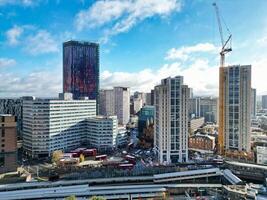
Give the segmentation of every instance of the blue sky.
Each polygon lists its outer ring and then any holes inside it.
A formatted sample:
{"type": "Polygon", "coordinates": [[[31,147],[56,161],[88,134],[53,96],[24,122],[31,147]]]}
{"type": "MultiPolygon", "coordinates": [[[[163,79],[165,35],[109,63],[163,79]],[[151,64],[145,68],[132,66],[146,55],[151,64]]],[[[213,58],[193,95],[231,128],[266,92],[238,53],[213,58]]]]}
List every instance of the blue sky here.
{"type": "MultiPolygon", "coordinates": [[[[101,83],[102,88],[121,85],[131,87],[131,91],[150,91],[163,77],[181,75],[185,76],[185,83],[192,87],[196,95],[211,95],[216,96],[218,92],[218,67],[219,59],[218,54],[220,41],[214,9],[210,0],[97,0],[0,0],[0,97],[9,97],[26,95],[47,96],[55,96],[62,90],[62,42],[71,39],[95,41],[100,43],[101,83]]],[[[259,95],[267,92],[266,80],[267,68],[267,0],[217,0],[220,11],[233,36],[233,51],[226,59],[227,64],[252,64],[252,86],[257,88],[259,95]]]]}

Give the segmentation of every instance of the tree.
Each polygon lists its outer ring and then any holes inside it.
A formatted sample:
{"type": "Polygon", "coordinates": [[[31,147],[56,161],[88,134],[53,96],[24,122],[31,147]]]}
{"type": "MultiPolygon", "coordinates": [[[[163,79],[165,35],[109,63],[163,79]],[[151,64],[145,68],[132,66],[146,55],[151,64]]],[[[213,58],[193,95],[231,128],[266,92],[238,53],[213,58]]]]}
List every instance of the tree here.
{"type": "Polygon", "coordinates": [[[89,199],[90,200],[107,200],[103,197],[98,196],[94,196],[89,199]]]}
{"type": "Polygon", "coordinates": [[[154,132],[154,126],[153,124],[149,124],[148,126],[143,129],[143,133],[141,137],[140,136],[139,145],[140,147],[145,149],[153,147],[153,143],[154,139],[153,140],[154,132]]]}
{"type": "Polygon", "coordinates": [[[63,156],[63,152],[61,150],[57,150],[53,152],[52,157],[52,163],[57,163],[63,156]]]}
{"type": "Polygon", "coordinates": [[[84,162],[85,158],[83,154],[80,154],[80,162],[84,162]]]}
{"type": "Polygon", "coordinates": [[[65,198],[65,200],[77,200],[77,198],[73,195],[70,196],[65,198]]]}

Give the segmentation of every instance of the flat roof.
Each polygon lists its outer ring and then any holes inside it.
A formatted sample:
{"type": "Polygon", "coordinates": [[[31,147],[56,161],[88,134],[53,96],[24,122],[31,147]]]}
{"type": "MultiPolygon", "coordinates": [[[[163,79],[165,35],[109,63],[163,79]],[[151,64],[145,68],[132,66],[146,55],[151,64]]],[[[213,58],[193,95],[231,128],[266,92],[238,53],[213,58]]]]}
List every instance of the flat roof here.
{"type": "Polygon", "coordinates": [[[226,163],[238,166],[247,167],[256,168],[260,169],[267,170],[267,166],[254,164],[244,163],[239,162],[235,161],[226,161],[226,163]]]}
{"type": "Polygon", "coordinates": [[[215,172],[216,173],[220,172],[220,169],[218,168],[212,168],[208,169],[205,169],[193,170],[178,172],[166,173],[162,174],[158,174],[154,175],[155,180],[156,179],[163,178],[167,178],[183,176],[190,175],[195,175],[200,174],[211,173],[215,172]]]}

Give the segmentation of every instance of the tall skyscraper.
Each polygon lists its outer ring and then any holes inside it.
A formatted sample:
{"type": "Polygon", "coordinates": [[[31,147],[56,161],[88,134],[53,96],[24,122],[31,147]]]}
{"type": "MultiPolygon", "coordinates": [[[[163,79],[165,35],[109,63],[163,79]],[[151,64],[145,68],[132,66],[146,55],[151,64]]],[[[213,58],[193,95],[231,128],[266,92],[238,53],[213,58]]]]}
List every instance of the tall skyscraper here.
{"type": "Polygon", "coordinates": [[[110,89],[111,90],[100,90],[99,103],[99,114],[105,116],[110,116],[115,115],[115,108],[114,101],[115,99],[114,94],[114,90],[110,89]]]}
{"type": "Polygon", "coordinates": [[[252,87],[251,92],[251,115],[252,117],[256,117],[257,104],[256,89],[253,89],[252,87]]]}
{"type": "Polygon", "coordinates": [[[219,106],[219,149],[221,154],[225,151],[230,151],[234,150],[250,152],[250,138],[251,104],[251,65],[239,66],[241,65],[235,65],[237,66],[220,67],[220,71],[219,106]]]}
{"type": "Polygon", "coordinates": [[[129,122],[130,116],[130,88],[126,87],[114,87],[114,97],[115,111],[115,115],[117,115],[118,120],[119,124],[124,125],[125,125],[129,122]]]}
{"type": "Polygon", "coordinates": [[[262,109],[267,109],[267,95],[263,95],[262,98],[262,109]]]}
{"type": "Polygon", "coordinates": [[[177,76],[173,78],[167,78],[162,80],[160,85],[156,86],[154,90],[155,116],[154,143],[157,153],[159,163],[166,163],[186,162],[188,159],[188,109],[189,89],[187,85],[183,85],[183,76],[177,76]]]}
{"type": "Polygon", "coordinates": [[[63,93],[72,93],[74,99],[78,99],[82,97],[89,97],[89,99],[98,101],[99,89],[99,44],[90,42],[68,41],[63,44],[63,93]]]}

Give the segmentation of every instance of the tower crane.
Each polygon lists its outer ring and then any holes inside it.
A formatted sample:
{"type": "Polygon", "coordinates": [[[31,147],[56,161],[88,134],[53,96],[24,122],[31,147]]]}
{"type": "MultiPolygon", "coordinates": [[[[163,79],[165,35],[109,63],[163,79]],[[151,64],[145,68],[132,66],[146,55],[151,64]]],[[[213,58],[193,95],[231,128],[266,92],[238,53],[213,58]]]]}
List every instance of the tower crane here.
{"type": "Polygon", "coordinates": [[[219,9],[216,3],[214,2],[212,5],[214,6],[216,14],[216,18],[217,18],[218,25],[221,41],[221,45],[222,45],[220,53],[220,67],[224,67],[225,61],[225,55],[230,52],[232,51],[231,45],[232,35],[229,30],[227,26],[225,25],[227,30],[229,34],[227,40],[225,41],[224,39],[222,26],[221,21],[219,9]]]}
{"type": "Polygon", "coordinates": [[[218,25],[221,41],[220,59],[219,78],[219,127],[218,132],[219,130],[218,139],[218,143],[217,148],[216,148],[219,154],[224,155],[225,151],[225,142],[224,144],[225,138],[225,104],[224,100],[225,92],[225,83],[224,85],[225,79],[224,75],[225,55],[228,53],[232,51],[231,45],[232,35],[229,30],[225,23],[224,23],[229,34],[227,39],[225,42],[224,38],[219,9],[216,3],[211,4],[214,6],[216,14],[218,25]]]}

